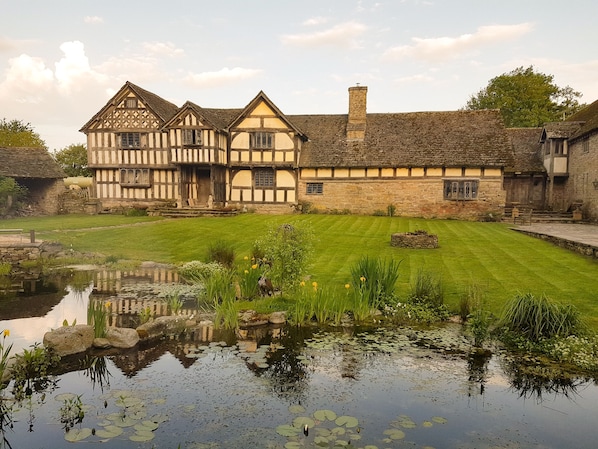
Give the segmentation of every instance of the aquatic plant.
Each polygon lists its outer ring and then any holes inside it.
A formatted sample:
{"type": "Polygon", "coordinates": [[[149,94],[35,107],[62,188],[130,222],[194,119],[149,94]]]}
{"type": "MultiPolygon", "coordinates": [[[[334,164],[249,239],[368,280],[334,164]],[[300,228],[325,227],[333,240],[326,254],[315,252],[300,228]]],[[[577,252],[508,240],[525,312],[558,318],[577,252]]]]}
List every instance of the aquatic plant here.
{"type": "Polygon", "coordinates": [[[399,276],[398,270],[401,262],[393,259],[386,261],[379,258],[371,258],[365,255],[354,265],[350,268],[351,278],[351,283],[355,295],[358,295],[360,299],[367,301],[370,307],[375,308],[382,309],[384,304],[393,301],[395,286],[398,280],[399,276]]]}
{"type": "Polygon", "coordinates": [[[180,294],[177,290],[166,296],[166,301],[171,314],[176,315],[180,312],[181,308],[182,310],[183,302],[180,297],[180,294]]]}
{"type": "Polygon", "coordinates": [[[103,338],[106,336],[107,320],[110,312],[111,302],[106,302],[90,298],[88,303],[87,314],[87,324],[94,327],[94,337],[99,338],[103,338]]]}
{"type": "Polygon", "coordinates": [[[568,304],[564,305],[553,301],[544,295],[537,297],[530,293],[517,295],[506,304],[499,322],[499,326],[506,330],[520,335],[533,342],[558,336],[565,337],[586,331],[579,312],[574,306],[568,304]]]}
{"type": "Polygon", "coordinates": [[[138,314],[140,324],[144,324],[151,320],[153,317],[153,313],[151,307],[147,306],[139,311],[138,314]]]}
{"type": "Polygon", "coordinates": [[[239,285],[242,297],[246,299],[253,299],[259,294],[259,287],[258,282],[264,271],[258,262],[255,257],[250,258],[246,255],[244,258],[244,262],[241,266],[238,273],[239,285]]]}
{"type": "Polygon", "coordinates": [[[187,282],[200,284],[203,283],[215,273],[226,270],[224,266],[217,262],[205,262],[194,260],[184,264],[178,268],[178,274],[183,277],[187,282]]]}
{"type": "Polygon", "coordinates": [[[2,341],[0,344],[0,395],[2,391],[6,386],[3,382],[4,374],[7,367],[8,361],[13,344],[6,345],[6,338],[10,336],[10,331],[6,328],[2,333],[2,341]]]}
{"type": "Polygon", "coordinates": [[[24,349],[22,353],[15,355],[15,362],[12,368],[12,376],[14,380],[13,391],[15,398],[20,399],[31,396],[32,393],[42,391],[49,387],[53,382],[50,378],[50,370],[58,365],[60,358],[52,349],[42,346],[38,343],[35,343],[30,350],[24,349]]]}
{"type": "Polygon", "coordinates": [[[83,421],[85,414],[83,408],[83,404],[81,400],[81,395],[64,395],[63,399],[63,403],[59,409],[60,421],[65,431],[68,432],[73,428],[75,424],[79,424],[83,421]]]}

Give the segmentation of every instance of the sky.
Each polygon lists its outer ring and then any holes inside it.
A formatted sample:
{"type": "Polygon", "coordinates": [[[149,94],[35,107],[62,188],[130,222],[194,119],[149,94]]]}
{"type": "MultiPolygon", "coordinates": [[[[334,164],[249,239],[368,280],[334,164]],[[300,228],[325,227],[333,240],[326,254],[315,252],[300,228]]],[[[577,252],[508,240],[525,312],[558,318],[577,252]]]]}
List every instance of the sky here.
{"type": "Polygon", "coordinates": [[[29,123],[52,151],[87,141],[80,129],[128,80],[180,106],[187,100],[207,108],[243,108],[262,90],[284,114],[347,114],[349,86],[368,86],[367,111],[374,113],[455,110],[464,107],[469,98],[488,85],[490,79],[520,67],[533,66],[535,70],[554,77],[554,84],[581,92],[581,102],[590,103],[598,99],[598,28],[595,24],[598,6],[595,0],[355,0],[174,0],[166,1],[144,0],[0,0],[0,118],[29,123]]]}

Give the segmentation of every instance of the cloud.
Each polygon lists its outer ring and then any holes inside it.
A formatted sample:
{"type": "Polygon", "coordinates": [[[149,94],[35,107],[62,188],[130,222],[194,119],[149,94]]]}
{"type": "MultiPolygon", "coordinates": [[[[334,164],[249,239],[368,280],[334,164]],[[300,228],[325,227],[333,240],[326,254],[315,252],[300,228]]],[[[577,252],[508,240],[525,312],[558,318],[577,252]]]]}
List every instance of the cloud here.
{"type": "Polygon", "coordinates": [[[173,56],[180,56],[185,54],[184,50],[176,47],[172,42],[146,42],[142,44],[145,51],[158,55],[173,56]]]}
{"type": "Polygon", "coordinates": [[[324,24],[328,22],[328,19],[324,17],[318,16],[319,17],[315,17],[308,19],[302,23],[302,25],[307,26],[313,26],[320,25],[324,24]]]}
{"type": "Polygon", "coordinates": [[[334,46],[341,47],[358,47],[356,39],[366,31],[367,27],[360,23],[352,21],[337,25],[329,29],[312,33],[285,35],[281,37],[282,44],[309,47],[334,46]]]}
{"type": "Polygon", "coordinates": [[[102,23],[104,22],[103,18],[98,16],[85,16],[83,20],[84,20],[85,23],[93,24],[97,24],[102,23]]]}
{"type": "Polygon", "coordinates": [[[9,99],[17,103],[22,103],[36,104],[40,102],[44,93],[53,88],[54,78],[53,72],[46,66],[42,59],[29,56],[22,53],[19,57],[9,59],[8,66],[4,79],[0,84],[0,99],[5,100],[9,99]]]}
{"type": "Polygon", "coordinates": [[[195,87],[213,87],[233,83],[237,81],[247,79],[256,76],[262,72],[262,70],[237,67],[230,69],[225,67],[218,71],[212,72],[206,72],[195,74],[189,74],[184,80],[186,83],[195,87]]]}
{"type": "Polygon", "coordinates": [[[507,40],[512,40],[530,32],[534,25],[530,23],[522,23],[514,25],[496,25],[479,27],[474,34],[466,34],[456,37],[424,38],[412,38],[413,44],[394,47],[387,50],[383,55],[385,59],[398,60],[409,58],[415,58],[430,61],[440,61],[458,57],[462,54],[485,46],[503,42],[507,40]]]}

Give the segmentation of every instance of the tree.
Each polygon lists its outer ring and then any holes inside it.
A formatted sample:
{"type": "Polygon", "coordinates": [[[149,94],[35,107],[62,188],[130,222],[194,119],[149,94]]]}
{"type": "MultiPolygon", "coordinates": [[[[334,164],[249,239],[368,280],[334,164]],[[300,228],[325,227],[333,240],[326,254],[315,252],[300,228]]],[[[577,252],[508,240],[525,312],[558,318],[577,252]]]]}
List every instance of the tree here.
{"type": "Polygon", "coordinates": [[[548,122],[560,121],[576,112],[584,106],[577,101],[582,95],[568,86],[562,88],[553,83],[554,76],[535,71],[533,65],[526,68],[520,66],[514,70],[491,79],[486,87],[470,98],[467,103],[465,109],[469,110],[492,109],[500,109],[506,127],[538,127],[548,122]]]}
{"type": "Polygon", "coordinates": [[[20,203],[27,195],[27,188],[19,185],[13,178],[2,176],[0,174],[0,217],[4,217],[15,211],[20,207],[20,203]]]}
{"type": "Polygon", "coordinates": [[[85,144],[72,144],[54,153],[54,157],[57,162],[63,169],[68,176],[83,176],[87,177],[92,176],[91,170],[88,167],[87,150],[85,144]]]}
{"type": "Polygon", "coordinates": [[[8,122],[4,117],[0,122],[0,146],[5,147],[26,147],[47,148],[45,143],[29,123],[25,124],[21,121],[15,119],[8,122]]]}

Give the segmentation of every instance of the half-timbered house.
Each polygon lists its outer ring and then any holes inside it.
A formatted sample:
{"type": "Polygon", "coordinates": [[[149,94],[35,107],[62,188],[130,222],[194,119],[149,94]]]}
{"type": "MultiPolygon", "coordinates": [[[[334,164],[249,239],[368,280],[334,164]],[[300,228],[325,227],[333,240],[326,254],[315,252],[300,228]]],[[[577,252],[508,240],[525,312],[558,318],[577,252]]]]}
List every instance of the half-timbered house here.
{"type": "Polygon", "coordinates": [[[262,91],[242,109],[211,109],[189,102],[179,107],[127,81],[111,100],[80,129],[87,135],[89,167],[94,171],[94,193],[104,208],[176,206],[180,208],[218,208],[227,207],[268,212],[287,212],[309,206],[313,209],[368,214],[392,209],[396,214],[414,216],[476,218],[484,214],[501,213],[506,201],[503,179],[505,167],[513,165],[512,145],[498,111],[463,111],[375,114],[367,113],[367,88],[361,85],[349,88],[349,114],[327,115],[285,115],[262,91]]]}

